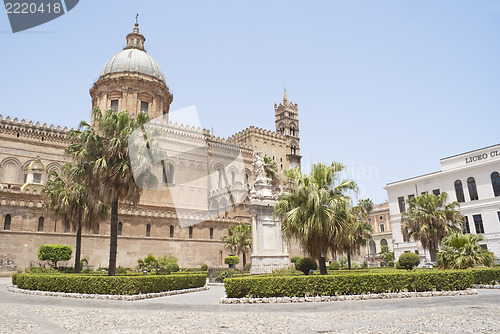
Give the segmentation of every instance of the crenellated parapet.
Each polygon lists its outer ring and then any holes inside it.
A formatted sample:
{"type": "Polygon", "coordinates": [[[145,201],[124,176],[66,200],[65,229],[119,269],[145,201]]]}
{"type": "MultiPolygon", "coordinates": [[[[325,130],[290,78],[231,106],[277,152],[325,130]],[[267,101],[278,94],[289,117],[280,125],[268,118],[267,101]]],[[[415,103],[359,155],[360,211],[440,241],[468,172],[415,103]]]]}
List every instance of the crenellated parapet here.
{"type": "Polygon", "coordinates": [[[12,119],[8,116],[4,118],[1,114],[0,117],[0,134],[5,134],[21,138],[26,138],[59,143],[69,143],[69,132],[73,129],[68,129],[67,127],[61,128],[61,126],[54,126],[52,123],[50,126],[45,123],[41,126],[39,121],[35,123],[32,121],[27,122],[24,118],[20,121],[16,118],[12,119]]]}
{"type": "Polygon", "coordinates": [[[286,143],[285,136],[279,133],[265,129],[260,128],[251,126],[239,132],[228,138],[229,142],[241,145],[246,143],[248,138],[252,136],[261,138],[262,139],[272,140],[277,142],[286,143]]]}

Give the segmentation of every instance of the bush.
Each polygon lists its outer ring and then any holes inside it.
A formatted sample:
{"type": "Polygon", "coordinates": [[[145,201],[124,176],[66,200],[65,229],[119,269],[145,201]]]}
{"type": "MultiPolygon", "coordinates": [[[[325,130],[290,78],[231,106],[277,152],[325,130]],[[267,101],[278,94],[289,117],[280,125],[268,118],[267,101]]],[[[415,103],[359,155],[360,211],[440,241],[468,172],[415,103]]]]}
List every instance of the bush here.
{"type": "Polygon", "coordinates": [[[346,258],[344,257],[340,257],[339,259],[339,263],[341,268],[346,268],[348,266],[348,262],[346,258]]]}
{"type": "Polygon", "coordinates": [[[229,278],[224,281],[226,293],[229,298],[254,297],[279,297],[286,296],[290,297],[299,296],[327,296],[361,294],[412,291],[444,291],[463,290],[472,287],[474,279],[473,273],[469,271],[423,271],[421,272],[402,272],[377,274],[359,273],[340,275],[287,276],[263,277],[255,276],[236,278],[229,278]]]}
{"type": "Polygon", "coordinates": [[[272,272],[272,276],[295,276],[304,274],[300,271],[292,267],[287,268],[276,269],[272,272]]]}
{"type": "Polygon", "coordinates": [[[340,265],[339,262],[333,261],[335,262],[331,262],[329,266],[329,269],[332,270],[338,270],[340,269],[340,265]]]}
{"type": "Polygon", "coordinates": [[[169,274],[173,272],[178,272],[179,270],[178,259],[171,255],[165,255],[162,257],[157,259],[157,268],[156,273],[159,274],[169,274]]]}
{"type": "Polygon", "coordinates": [[[298,256],[293,256],[291,259],[291,263],[295,264],[300,258],[301,258],[303,257],[296,255],[298,256]]]}
{"type": "Polygon", "coordinates": [[[52,268],[48,268],[32,266],[31,267],[25,268],[25,272],[28,273],[36,273],[40,274],[45,273],[50,273],[55,274],[59,272],[55,269],[51,267],[52,268]]]}
{"type": "Polygon", "coordinates": [[[403,269],[412,270],[412,269],[420,264],[420,259],[418,255],[414,253],[404,253],[402,254],[401,254],[398,260],[399,266],[403,269]]]}
{"type": "Polygon", "coordinates": [[[73,293],[96,294],[129,295],[150,293],[201,287],[205,285],[207,274],[178,275],[118,276],[61,274],[56,275],[50,274],[12,274],[12,280],[13,284],[22,289],[73,293]]]}
{"type": "Polygon", "coordinates": [[[72,250],[71,246],[65,245],[40,245],[38,253],[38,259],[41,261],[49,261],[51,264],[51,266],[57,268],[57,262],[62,261],[69,261],[71,258],[72,250]]]}
{"type": "Polygon", "coordinates": [[[202,266],[201,264],[201,271],[208,271],[208,265],[207,264],[203,264],[202,266]]]}
{"type": "Polygon", "coordinates": [[[251,262],[247,262],[244,267],[243,270],[246,271],[250,271],[251,267],[251,262]]]}
{"type": "Polygon", "coordinates": [[[360,269],[361,267],[361,265],[357,262],[353,261],[351,264],[351,268],[354,269],[360,269]]]}
{"type": "Polygon", "coordinates": [[[295,268],[298,270],[302,272],[306,275],[308,275],[309,271],[312,270],[316,270],[317,268],[317,264],[315,260],[309,257],[303,257],[305,258],[300,258],[295,264],[295,268]]]}
{"type": "Polygon", "coordinates": [[[224,260],[224,263],[230,266],[233,266],[239,263],[239,257],[237,256],[228,255],[224,260]]]}
{"type": "Polygon", "coordinates": [[[230,278],[239,273],[237,270],[231,269],[226,269],[217,276],[216,279],[217,282],[223,282],[226,278],[230,278]]]}

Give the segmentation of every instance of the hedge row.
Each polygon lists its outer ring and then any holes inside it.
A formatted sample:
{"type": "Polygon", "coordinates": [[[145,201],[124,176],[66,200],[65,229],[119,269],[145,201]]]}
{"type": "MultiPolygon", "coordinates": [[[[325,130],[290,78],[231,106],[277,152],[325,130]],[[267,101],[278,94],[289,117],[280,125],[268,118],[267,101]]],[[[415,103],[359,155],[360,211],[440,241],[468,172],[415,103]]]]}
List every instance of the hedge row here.
{"type": "Polygon", "coordinates": [[[474,277],[472,271],[439,271],[437,272],[413,272],[378,274],[327,275],[266,277],[252,277],[230,278],[224,280],[226,293],[229,298],[254,297],[287,297],[348,295],[408,291],[443,291],[462,290],[473,287],[474,277]]]}
{"type": "Polygon", "coordinates": [[[12,280],[13,284],[22,289],[59,292],[93,294],[129,295],[160,292],[200,287],[205,286],[207,274],[167,275],[127,276],[107,276],[59,274],[54,275],[50,274],[25,274],[21,273],[12,275],[12,280]]]}
{"type": "Polygon", "coordinates": [[[496,268],[473,269],[471,271],[474,277],[474,284],[495,284],[500,281],[500,268],[496,267],[496,268]]]}

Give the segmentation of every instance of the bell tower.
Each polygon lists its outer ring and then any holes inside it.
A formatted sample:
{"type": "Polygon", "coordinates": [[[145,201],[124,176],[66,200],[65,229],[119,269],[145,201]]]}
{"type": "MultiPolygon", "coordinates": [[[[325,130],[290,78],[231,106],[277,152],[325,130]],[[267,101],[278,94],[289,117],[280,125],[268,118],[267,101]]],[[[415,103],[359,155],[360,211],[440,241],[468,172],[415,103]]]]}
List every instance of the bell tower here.
{"type": "Polygon", "coordinates": [[[300,161],[301,159],[299,143],[300,142],[299,133],[298,107],[297,103],[294,104],[288,100],[286,89],[284,89],[283,101],[279,105],[275,104],[274,106],[275,110],[275,117],[276,131],[285,137],[287,144],[287,159],[289,162],[291,168],[300,168],[300,161]]]}

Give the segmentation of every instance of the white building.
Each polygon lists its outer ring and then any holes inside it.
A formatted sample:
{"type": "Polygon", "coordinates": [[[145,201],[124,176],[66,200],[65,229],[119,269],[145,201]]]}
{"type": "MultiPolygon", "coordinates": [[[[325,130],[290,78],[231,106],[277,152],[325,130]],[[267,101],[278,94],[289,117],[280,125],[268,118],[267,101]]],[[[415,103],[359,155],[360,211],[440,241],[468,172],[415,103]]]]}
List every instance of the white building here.
{"type": "Polygon", "coordinates": [[[401,213],[405,211],[408,198],[426,193],[438,194],[444,192],[448,194],[449,201],[458,201],[460,205],[460,213],[466,217],[465,232],[475,233],[483,235],[485,241],[481,242],[481,246],[493,252],[498,260],[500,257],[500,144],[440,159],[441,171],[390,183],[386,187],[388,194],[389,206],[395,255],[396,259],[404,252],[416,252],[423,261],[430,261],[429,253],[424,251],[420,243],[404,240],[401,230],[401,213]]]}

